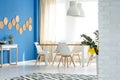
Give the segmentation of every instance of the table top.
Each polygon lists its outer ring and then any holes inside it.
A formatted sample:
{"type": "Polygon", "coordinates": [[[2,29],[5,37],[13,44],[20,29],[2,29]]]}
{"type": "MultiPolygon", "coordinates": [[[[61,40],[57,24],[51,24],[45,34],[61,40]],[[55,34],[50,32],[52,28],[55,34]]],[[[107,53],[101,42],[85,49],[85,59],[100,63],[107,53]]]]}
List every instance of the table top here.
{"type": "Polygon", "coordinates": [[[2,44],[1,46],[0,44],[0,48],[16,48],[17,46],[17,44],[2,44]]]}
{"type": "MultiPolygon", "coordinates": [[[[59,44],[38,44],[41,46],[57,46],[59,44]]],[[[81,44],[68,44],[66,45],[73,46],[81,46],[81,44]]]]}

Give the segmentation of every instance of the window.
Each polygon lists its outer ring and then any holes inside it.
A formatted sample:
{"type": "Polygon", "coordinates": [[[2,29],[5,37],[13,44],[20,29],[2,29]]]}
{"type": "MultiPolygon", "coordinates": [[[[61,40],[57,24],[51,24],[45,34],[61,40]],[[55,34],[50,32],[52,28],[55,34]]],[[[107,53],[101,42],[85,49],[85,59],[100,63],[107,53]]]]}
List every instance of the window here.
{"type": "Polygon", "coordinates": [[[98,1],[96,0],[84,1],[80,1],[78,2],[82,3],[82,7],[84,11],[85,15],[85,17],[76,17],[66,16],[67,10],[69,6],[69,1],[67,0],[56,0],[56,42],[63,41],[70,43],[75,42],[80,42],[81,40],[80,35],[84,33],[85,34],[89,35],[90,36],[94,39],[94,34],[92,33],[96,30],[98,30],[98,1]]]}

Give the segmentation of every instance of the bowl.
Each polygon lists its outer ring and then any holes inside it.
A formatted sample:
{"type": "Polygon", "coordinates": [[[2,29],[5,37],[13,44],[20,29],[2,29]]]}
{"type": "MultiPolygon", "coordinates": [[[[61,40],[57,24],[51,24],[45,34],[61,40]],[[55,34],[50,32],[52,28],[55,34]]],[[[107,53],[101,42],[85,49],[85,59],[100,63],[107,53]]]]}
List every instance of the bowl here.
{"type": "Polygon", "coordinates": [[[0,44],[6,44],[6,41],[2,41],[4,40],[0,41],[0,44]]]}

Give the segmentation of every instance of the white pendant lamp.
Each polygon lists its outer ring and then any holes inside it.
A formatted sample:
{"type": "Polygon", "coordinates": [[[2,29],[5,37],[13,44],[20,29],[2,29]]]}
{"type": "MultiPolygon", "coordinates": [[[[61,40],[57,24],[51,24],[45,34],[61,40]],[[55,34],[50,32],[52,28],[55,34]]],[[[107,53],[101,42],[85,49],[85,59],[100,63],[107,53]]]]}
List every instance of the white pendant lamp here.
{"type": "Polygon", "coordinates": [[[79,9],[80,13],[79,17],[84,17],[84,12],[82,6],[81,2],[80,4],[79,2],[77,5],[79,9]]]}
{"type": "Polygon", "coordinates": [[[80,3],[76,3],[76,1],[70,1],[70,7],[67,12],[68,17],[69,16],[82,17],[84,16],[84,13],[80,3]]]}

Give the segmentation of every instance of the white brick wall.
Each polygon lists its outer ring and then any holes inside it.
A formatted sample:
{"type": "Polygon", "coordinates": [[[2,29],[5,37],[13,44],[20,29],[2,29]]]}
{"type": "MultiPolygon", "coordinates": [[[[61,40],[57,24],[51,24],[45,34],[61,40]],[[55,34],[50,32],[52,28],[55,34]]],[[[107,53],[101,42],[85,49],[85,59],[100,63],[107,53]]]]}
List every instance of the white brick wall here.
{"type": "Polygon", "coordinates": [[[100,42],[99,46],[100,44],[99,59],[99,80],[120,80],[120,0],[99,0],[99,31],[100,33],[99,38],[100,42]]]}

